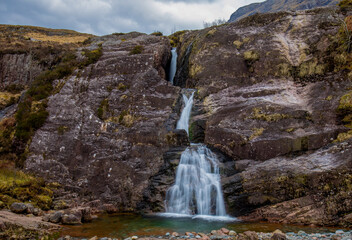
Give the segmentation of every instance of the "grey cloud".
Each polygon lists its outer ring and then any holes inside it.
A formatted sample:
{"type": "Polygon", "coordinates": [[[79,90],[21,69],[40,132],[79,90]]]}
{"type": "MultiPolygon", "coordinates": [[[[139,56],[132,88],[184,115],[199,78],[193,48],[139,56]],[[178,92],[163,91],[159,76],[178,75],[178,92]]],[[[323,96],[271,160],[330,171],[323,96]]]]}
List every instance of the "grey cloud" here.
{"type": "MultiPolygon", "coordinates": [[[[156,31],[161,31],[165,34],[170,34],[171,30],[195,29],[201,27],[203,22],[207,16],[199,14],[200,10],[196,9],[198,15],[193,14],[188,7],[189,6],[194,8],[198,6],[204,7],[222,1],[233,1],[229,0],[128,0],[66,0],[12,0],[0,3],[0,22],[4,24],[29,25],[33,25],[52,28],[63,28],[100,35],[109,34],[115,32],[124,32],[137,31],[149,33],[156,31]],[[188,15],[184,13],[188,9],[188,15]],[[178,9],[173,8],[178,6],[178,9]]],[[[230,16],[223,16],[227,19],[230,16]]]]}

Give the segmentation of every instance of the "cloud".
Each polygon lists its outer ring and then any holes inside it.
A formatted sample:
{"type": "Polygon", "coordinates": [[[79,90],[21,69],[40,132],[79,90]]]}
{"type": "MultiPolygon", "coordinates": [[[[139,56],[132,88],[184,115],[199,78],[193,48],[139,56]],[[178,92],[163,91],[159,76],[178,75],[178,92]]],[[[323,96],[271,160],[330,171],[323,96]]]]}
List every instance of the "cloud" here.
{"type": "Polygon", "coordinates": [[[149,33],[156,31],[160,31],[166,34],[170,34],[172,30],[194,29],[203,28],[203,21],[210,22],[219,18],[227,20],[236,9],[244,5],[254,2],[262,1],[264,0],[158,0],[74,0],[76,1],[68,0],[12,0],[0,4],[0,11],[2,11],[0,18],[0,23],[23,25],[33,25],[54,28],[64,28],[101,35],[109,34],[115,32],[124,32],[137,31],[149,33]]]}

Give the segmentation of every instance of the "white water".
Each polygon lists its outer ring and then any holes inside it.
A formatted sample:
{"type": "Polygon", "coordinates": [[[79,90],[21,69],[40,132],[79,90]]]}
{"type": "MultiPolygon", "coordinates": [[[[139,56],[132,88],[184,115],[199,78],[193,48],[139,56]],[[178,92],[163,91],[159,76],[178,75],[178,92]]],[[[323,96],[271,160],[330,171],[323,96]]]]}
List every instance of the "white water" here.
{"type": "Polygon", "coordinates": [[[209,215],[226,217],[226,212],[221,188],[218,161],[215,154],[204,145],[200,144],[193,144],[182,153],[180,163],[177,169],[175,183],[168,191],[166,195],[166,210],[168,214],[173,213],[180,215],[202,215],[197,217],[209,218],[209,215]]]}
{"type": "Polygon", "coordinates": [[[171,64],[170,64],[169,81],[173,84],[174,84],[174,80],[173,82],[176,73],[177,65],[177,55],[176,48],[172,48],[171,52],[172,54],[171,64]]]}
{"type": "Polygon", "coordinates": [[[184,109],[182,111],[181,116],[178,122],[177,121],[177,125],[176,129],[182,129],[186,130],[187,134],[189,134],[189,121],[193,103],[194,92],[194,90],[189,98],[184,94],[183,93],[183,98],[185,105],[184,109]]]}

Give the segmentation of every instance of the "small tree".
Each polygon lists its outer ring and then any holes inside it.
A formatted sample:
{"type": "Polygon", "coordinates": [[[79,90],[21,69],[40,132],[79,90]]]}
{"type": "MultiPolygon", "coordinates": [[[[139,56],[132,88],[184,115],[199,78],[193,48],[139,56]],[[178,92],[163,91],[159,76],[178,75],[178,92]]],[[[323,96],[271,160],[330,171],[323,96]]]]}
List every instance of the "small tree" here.
{"type": "Polygon", "coordinates": [[[227,22],[225,19],[219,19],[221,18],[217,19],[211,22],[207,22],[203,21],[203,24],[204,28],[208,28],[209,27],[221,25],[227,22]]]}

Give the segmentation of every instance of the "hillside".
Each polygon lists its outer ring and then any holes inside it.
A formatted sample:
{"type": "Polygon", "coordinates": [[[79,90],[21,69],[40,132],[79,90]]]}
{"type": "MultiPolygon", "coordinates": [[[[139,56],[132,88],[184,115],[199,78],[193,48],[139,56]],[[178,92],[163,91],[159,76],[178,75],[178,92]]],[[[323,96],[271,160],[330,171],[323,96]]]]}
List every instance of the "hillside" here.
{"type": "Polygon", "coordinates": [[[180,31],[169,37],[132,32],[96,37],[64,30],[42,32],[40,28],[8,26],[5,32],[12,37],[0,50],[0,93],[4,100],[0,109],[0,169],[4,169],[0,174],[5,190],[0,195],[0,208],[9,208],[14,201],[28,202],[44,210],[56,210],[42,216],[49,221],[56,214],[72,215],[71,222],[64,218],[54,221],[71,224],[84,222],[83,213],[148,212],[165,212],[165,201],[168,189],[175,183],[176,170],[181,163],[180,157],[192,142],[206,145],[217,157],[226,212],[230,215],[246,220],[296,224],[352,227],[352,63],[351,50],[352,13],[349,9],[319,8],[306,11],[257,14],[235,22],[193,31],[180,31]],[[183,93],[194,89],[189,125],[189,138],[185,129],[175,129],[185,107],[183,93]],[[166,80],[172,56],[170,38],[177,47],[177,68],[174,84],[166,80]],[[29,184],[34,191],[25,191],[29,184]],[[346,21],[346,28],[341,25],[342,19],[346,21]],[[15,173],[20,170],[29,175],[15,173]]]}
{"type": "Polygon", "coordinates": [[[230,16],[229,22],[233,22],[245,17],[250,16],[256,13],[266,13],[284,11],[304,10],[316,8],[321,7],[334,6],[340,1],[336,0],[269,0],[259,3],[254,3],[240,8],[230,16]]]}

